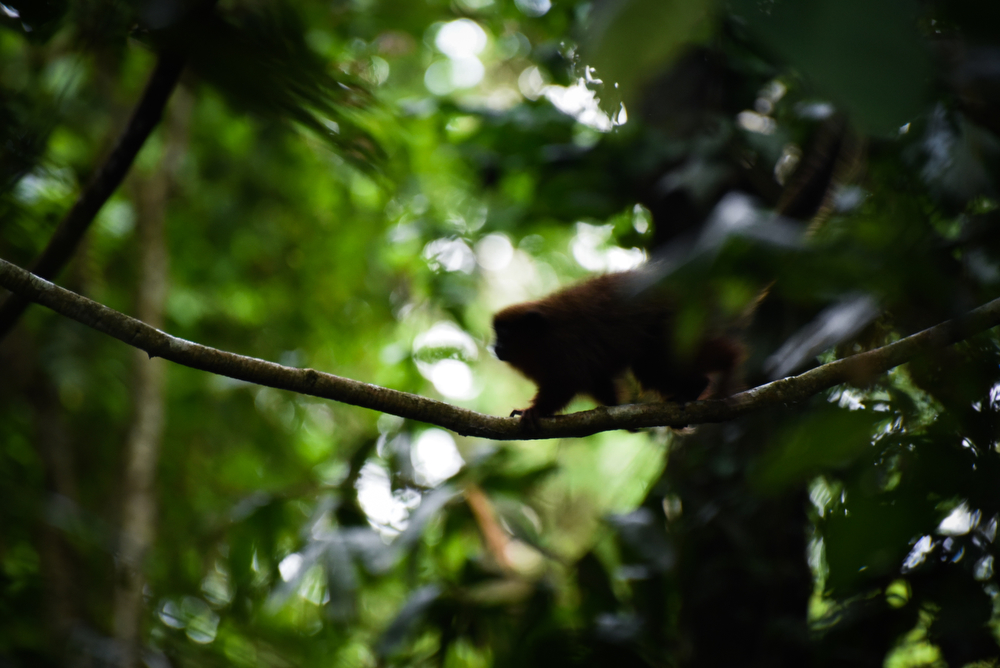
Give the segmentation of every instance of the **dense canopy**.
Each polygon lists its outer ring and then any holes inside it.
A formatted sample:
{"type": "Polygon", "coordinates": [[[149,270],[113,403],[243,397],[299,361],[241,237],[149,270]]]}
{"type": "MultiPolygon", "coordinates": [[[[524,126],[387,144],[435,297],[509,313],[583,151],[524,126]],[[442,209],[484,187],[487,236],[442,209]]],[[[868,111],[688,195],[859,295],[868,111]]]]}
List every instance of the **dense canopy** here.
{"type": "Polygon", "coordinates": [[[0,7],[0,453],[0,666],[775,666],[986,666],[1000,663],[1000,588],[995,570],[1000,493],[1000,287],[1000,3],[983,0],[692,0],[275,0],[4,0],[0,7]],[[583,394],[534,431],[508,414],[529,405],[536,387],[493,355],[492,314],[591,275],[642,267],[648,290],[670,301],[671,325],[662,345],[682,356],[713,335],[737,341],[743,354],[736,395],[678,405],[619,377],[620,407],[600,407],[583,394]]]}

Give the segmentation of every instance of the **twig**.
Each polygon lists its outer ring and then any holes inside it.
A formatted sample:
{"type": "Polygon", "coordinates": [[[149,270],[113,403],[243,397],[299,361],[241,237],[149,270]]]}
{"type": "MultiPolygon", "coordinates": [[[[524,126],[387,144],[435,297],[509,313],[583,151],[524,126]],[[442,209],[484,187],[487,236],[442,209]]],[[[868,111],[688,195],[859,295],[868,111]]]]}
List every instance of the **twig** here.
{"type": "Polygon", "coordinates": [[[521,440],[587,436],[601,431],[723,422],[758,409],[799,402],[840,383],[865,383],[876,376],[910,360],[922,352],[950,345],[1000,324],[1000,299],[993,300],[955,320],[947,321],[883,347],[825,364],[802,374],[765,384],[722,400],[696,401],[681,405],[667,402],[606,407],[539,420],[539,430],[529,433],[524,430],[519,419],[490,416],[417,395],[373,385],[309,369],[299,369],[212,348],[174,337],[96,302],[59,287],[0,258],[0,285],[20,296],[156,356],[189,367],[264,386],[342,402],[446,428],[461,434],[498,440],[521,440]]]}
{"type": "MultiPolygon", "coordinates": [[[[183,66],[183,57],[166,52],[161,55],[142,96],[125,130],[105,162],[101,165],[61,222],[44,250],[31,267],[33,273],[43,278],[54,278],[70,259],[86,231],[100,209],[124,179],[137,154],[161,118],[166,104],[179,79],[183,66]]],[[[12,294],[0,306],[0,341],[11,330],[30,302],[12,294]]]]}

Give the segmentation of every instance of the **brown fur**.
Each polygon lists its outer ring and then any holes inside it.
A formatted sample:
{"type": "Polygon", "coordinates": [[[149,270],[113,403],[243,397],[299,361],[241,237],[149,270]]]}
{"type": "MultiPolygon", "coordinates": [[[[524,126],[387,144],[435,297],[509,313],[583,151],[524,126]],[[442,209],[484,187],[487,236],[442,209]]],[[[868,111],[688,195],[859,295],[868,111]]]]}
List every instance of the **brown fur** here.
{"type": "Polygon", "coordinates": [[[683,402],[709,395],[710,382],[715,375],[714,393],[726,393],[741,356],[740,344],[726,337],[705,338],[689,356],[675,354],[673,330],[673,306],[669,297],[643,289],[644,278],[640,270],[598,276],[566,288],[540,300],[510,306],[494,315],[495,353],[537,384],[538,390],[529,408],[512,412],[529,425],[535,425],[538,418],[550,416],[562,409],[578,394],[587,394],[606,406],[620,403],[615,381],[630,370],[644,389],[657,391],[663,398],[683,402]]]}

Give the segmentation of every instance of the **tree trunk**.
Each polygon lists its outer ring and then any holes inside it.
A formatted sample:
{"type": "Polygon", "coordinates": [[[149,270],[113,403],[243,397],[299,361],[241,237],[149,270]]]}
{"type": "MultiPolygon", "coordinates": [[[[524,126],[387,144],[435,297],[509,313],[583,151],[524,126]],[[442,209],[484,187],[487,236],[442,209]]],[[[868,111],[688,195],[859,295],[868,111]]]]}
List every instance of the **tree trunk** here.
{"type": "MultiPolygon", "coordinates": [[[[135,351],[134,416],[126,441],[120,537],[117,558],[118,573],[114,606],[114,633],[121,650],[121,667],[128,668],[139,665],[141,622],[143,610],[143,562],[155,538],[156,500],[155,477],[165,420],[165,361],[135,351]]],[[[139,319],[162,330],[168,283],[169,256],[165,238],[165,210],[179,162],[187,143],[187,128],[191,104],[190,98],[179,89],[169,110],[163,158],[155,173],[137,180],[134,190],[140,263],[136,311],[139,319]]]]}

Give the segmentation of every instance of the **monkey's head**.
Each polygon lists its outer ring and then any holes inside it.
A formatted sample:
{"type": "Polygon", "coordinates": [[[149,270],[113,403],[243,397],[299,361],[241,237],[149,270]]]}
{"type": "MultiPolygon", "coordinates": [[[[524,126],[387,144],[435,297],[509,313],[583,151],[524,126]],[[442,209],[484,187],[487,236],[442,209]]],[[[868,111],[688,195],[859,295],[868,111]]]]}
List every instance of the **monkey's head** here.
{"type": "Polygon", "coordinates": [[[498,359],[506,362],[530,375],[529,367],[538,354],[537,350],[548,328],[547,316],[532,303],[515,305],[507,308],[495,314],[493,324],[496,336],[494,351],[498,359]]]}

